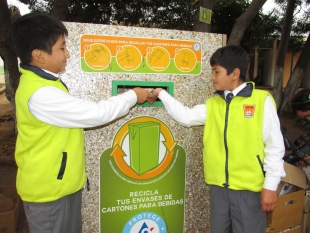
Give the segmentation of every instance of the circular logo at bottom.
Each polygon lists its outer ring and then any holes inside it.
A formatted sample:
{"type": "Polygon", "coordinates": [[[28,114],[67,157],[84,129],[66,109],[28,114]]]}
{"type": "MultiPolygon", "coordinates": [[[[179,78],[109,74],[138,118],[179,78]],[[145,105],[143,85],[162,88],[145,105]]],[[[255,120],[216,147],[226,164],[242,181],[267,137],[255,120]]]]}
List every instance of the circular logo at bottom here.
{"type": "Polygon", "coordinates": [[[166,225],[162,217],[155,213],[151,212],[142,212],[130,218],[124,227],[122,233],[166,233],[166,225]]]}

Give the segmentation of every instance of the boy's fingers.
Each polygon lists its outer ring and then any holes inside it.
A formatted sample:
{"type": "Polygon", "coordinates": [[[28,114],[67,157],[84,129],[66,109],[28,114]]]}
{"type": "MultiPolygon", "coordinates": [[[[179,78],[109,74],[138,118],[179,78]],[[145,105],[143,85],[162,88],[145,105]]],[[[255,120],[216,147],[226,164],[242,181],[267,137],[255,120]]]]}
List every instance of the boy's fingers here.
{"type": "Polygon", "coordinates": [[[147,99],[147,103],[148,102],[151,104],[155,101],[153,97],[148,97],[147,99]]]}

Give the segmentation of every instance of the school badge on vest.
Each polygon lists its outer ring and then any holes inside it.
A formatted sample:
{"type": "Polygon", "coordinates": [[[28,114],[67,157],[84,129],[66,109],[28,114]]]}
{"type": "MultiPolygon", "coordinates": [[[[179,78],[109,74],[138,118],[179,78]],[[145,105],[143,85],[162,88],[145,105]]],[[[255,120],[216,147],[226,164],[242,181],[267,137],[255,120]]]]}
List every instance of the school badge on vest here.
{"type": "Polygon", "coordinates": [[[244,117],[246,118],[250,118],[254,117],[255,105],[245,105],[243,106],[244,110],[244,117]]]}

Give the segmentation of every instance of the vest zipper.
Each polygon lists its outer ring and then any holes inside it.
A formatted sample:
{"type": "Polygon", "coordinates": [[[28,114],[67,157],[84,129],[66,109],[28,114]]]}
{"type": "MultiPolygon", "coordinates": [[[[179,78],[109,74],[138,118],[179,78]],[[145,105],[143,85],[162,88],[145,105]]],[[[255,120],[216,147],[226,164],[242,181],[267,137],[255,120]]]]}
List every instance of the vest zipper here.
{"type": "Polygon", "coordinates": [[[225,166],[225,183],[223,183],[223,186],[226,188],[230,187],[229,186],[229,180],[228,163],[228,153],[227,136],[227,127],[228,123],[229,107],[230,103],[226,103],[226,109],[225,118],[224,135],[224,141],[226,157],[225,166]]]}

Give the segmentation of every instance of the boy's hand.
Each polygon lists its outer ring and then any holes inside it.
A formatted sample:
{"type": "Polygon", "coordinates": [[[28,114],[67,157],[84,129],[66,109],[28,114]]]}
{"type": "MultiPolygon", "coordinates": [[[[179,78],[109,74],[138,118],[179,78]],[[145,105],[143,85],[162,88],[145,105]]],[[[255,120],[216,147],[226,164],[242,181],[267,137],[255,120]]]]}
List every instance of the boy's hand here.
{"type": "Polygon", "coordinates": [[[147,90],[139,87],[135,87],[134,89],[133,87],[133,91],[136,93],[137,97],[137,103],[140,104],[144,103],[150,95],[150,92],[147,90]]]}
{"type": "Polygon", "coordinates": [[[155,102],[158,97],[159,93],[164,89],[161,88],[157,88],[155,89],[151,92],[149,98],[148,96],[147,101],[151,104],[155,102]]]}
{"type": "Polygon", "coordinates": [[[262,212],[266,212],[274,210],[276,207],[277,200],[276,191],[268,190],[263,188],[261,192],[261,196],[260,199],[262,208],[262,212]]]}
{"type": "Polygon", "coordinates": [[[305,159],[296,162],[295,165],[298,166],[306,167],[310,165],[310,156],[306,156],[306,157],[303,158],[305,159]]]}

